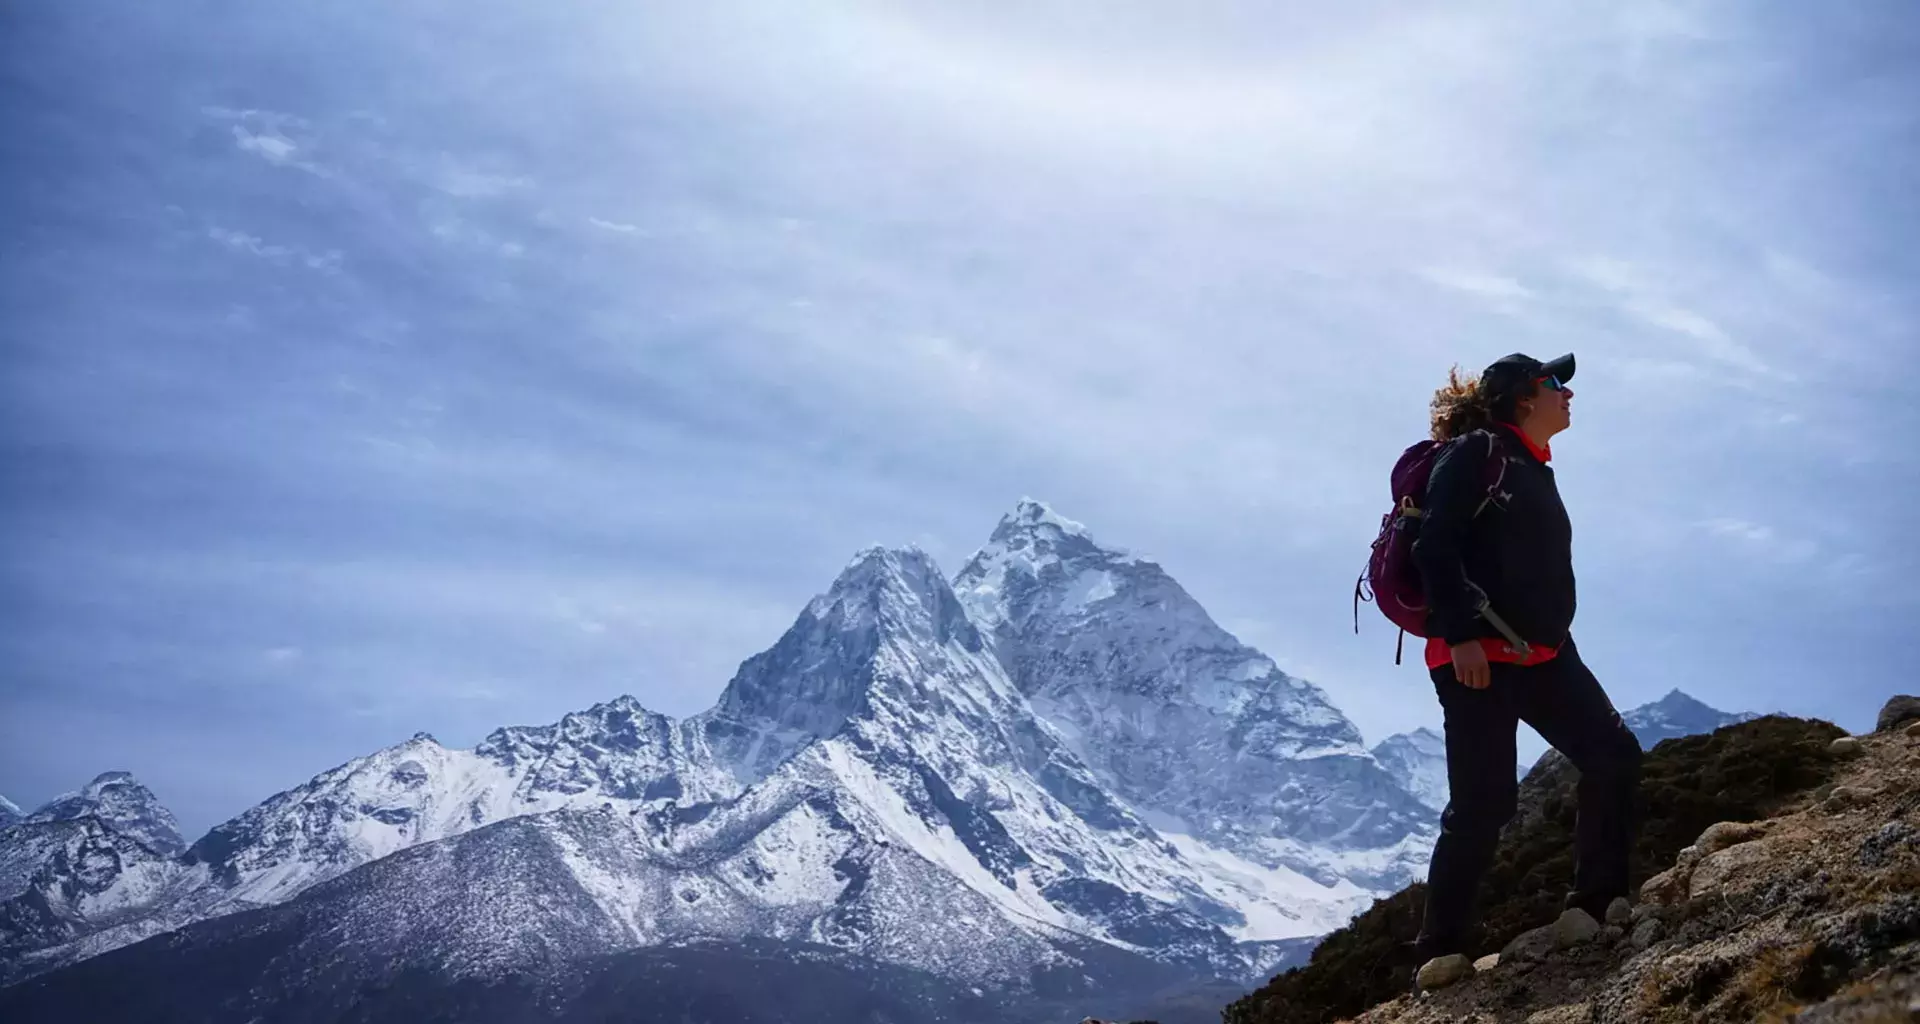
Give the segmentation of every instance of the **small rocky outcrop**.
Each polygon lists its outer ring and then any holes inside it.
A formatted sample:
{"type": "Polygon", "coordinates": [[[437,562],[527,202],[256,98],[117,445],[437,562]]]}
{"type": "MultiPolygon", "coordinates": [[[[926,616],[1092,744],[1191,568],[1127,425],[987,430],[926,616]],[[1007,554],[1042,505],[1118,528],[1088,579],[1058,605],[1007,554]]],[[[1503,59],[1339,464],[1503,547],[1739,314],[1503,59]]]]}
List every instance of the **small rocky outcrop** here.
{"type": "Polygon", "coordinates": [[[1649,754],[1641,795],[1645,814],[1637,861],[1637,902],[1607,907],[1604,924],[1581,912],[1549,910],[1571,876],[1544,853],[1547,843],[1571,843],[1572,779],[1530,779],[1520,818],[1504,837],[1489,881],[1479,954],[1498,947],[1452,985],[1411,995],[1404,985],[1412,966],[1398,968],[1400,981],[1370,982],[1368,955],[1389,965],[1417,929],[1423,893],[1418,886],[1385,901],[1322,944],[1313,961],[1227,1008],[1226,1024],[1352,1021],[1358,1024],[1552,1024],[1665,1024],[1682,1021],[1765,1021],[1771,1024],[1835,1024],[1920,1019],[1920,736],[1909,735],[1914,720],[1883,713],[1882,729],[1852,738],[1828,724],[1775,716],[1724,728],[1712,736],[1669,741],[1649,754]]]}
{"type": "MultiPolygon", "coordinates": [[[[1815,787],[1764,820],[1716,822],[1641,887],[1641,902],[1625,910],[1631,927],[1622,940],[1558,944],[1521,963],[1503,953],[1497,964],[1446,990],[1396,998],[1350,1018],[1358,1024],[1433,1024],[1462,1021],[1496,1024],[1555,1022],[1650,1024],[1683,1021],[1764,1021],[1773,1024],[1840,1024],[1920,1019],[1920,741],[1901,728],[1853,738],[1859,750],[1838,752],[1832,785],[1815,787]]],[[[1571,913],[1539,931],[1558,935],[1565,925],[1571,913]]]]}

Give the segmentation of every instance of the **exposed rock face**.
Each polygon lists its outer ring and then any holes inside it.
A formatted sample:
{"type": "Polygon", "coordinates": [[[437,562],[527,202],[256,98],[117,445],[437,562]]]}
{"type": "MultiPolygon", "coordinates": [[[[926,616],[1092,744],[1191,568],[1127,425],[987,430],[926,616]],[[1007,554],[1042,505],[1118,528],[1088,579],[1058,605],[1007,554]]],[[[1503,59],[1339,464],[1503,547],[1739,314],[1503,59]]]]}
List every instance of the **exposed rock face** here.
{"type": "Polygon", "coordinates": [[[1920,721],[1920,696],[1900,695],[1892,698],[1885,704],[1879,713],[1876,725],[1876,732],[1889,732],[1909,721],[1920,721]]]}

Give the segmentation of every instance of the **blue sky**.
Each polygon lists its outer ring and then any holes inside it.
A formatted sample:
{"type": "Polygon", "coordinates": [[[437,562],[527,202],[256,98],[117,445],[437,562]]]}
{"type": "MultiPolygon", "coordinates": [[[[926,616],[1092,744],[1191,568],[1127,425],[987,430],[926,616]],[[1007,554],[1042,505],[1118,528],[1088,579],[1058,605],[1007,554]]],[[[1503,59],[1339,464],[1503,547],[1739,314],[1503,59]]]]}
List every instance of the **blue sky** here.
{"type": "Polygon", "coordinates": [[[77,1],[0,11],[0,338],[4,343],[0,792],[31,805],[109,768],[135,770],[195,832],[325,768],[425,729],[454,744],[627,692],[671,715],[701,711],[862,545],[920,543],[953,572],[1022,495],[1042,498],[1110,543],[1156,557],[1233,632],[1325,687],[1371,739],[1439,719],[1421,668],[1392,665],[1393,634],[1370,608],[1353,636],[1349,602],[1399,449],[1424,434],[1426,398],[1455,361],[1475,368],[1509,351],[1579,354],[1575,426],[1554,448],[1575,527],[1582,650],[1623,708],[1680,687],[1724,709],[1788,710],[1863,729],[1887,694],[1913,689],[1916,355],[1920,347],[1920,20],[1909,4],[1293,4],[629,4],[77,1]]]}

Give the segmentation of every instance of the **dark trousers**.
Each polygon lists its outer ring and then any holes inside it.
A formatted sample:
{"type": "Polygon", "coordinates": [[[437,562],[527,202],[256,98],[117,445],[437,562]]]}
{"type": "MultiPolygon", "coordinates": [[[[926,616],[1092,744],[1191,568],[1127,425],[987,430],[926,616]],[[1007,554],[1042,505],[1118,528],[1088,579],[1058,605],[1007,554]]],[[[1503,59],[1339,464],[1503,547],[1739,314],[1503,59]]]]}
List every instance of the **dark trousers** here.
{"type": "Polygon", "coordinates": [[[1461,952],[1479,883],[1491,863],[1500,829],[1517,811],[1516,723],[1524,721],[1571,760],[1579,772],[1574,887],[1565,904],[1580,907],[1600,918],[1611,899],[1628,894],[1629,859],[1635,831],[1634,807],[1642,749],[1570,640],[1553,660],[1531,667],[1493,664],[1490,687],[1476,691],[1459,683],[1450,664],[1431,671],[1443,710],[1450,797],[1430,864],[1425,916],[1417,946],[1422,957],[1461,952]]]}

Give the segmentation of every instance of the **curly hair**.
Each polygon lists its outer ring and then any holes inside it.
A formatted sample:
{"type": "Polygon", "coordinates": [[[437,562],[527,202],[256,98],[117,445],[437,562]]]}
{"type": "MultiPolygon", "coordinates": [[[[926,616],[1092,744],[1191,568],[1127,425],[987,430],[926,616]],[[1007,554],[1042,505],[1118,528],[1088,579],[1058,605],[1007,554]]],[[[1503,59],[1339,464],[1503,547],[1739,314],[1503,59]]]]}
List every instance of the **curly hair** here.
{"type": "Polygon", "coordinates": [[[1436,441],[1444,442],[1489,425],[1494,421],[1494,414],[1487,397],[1481,390],[1479,377],[1464,374],[1459,366],[1454,366],[1449,372],[1447,384],[1436,390],[1430,405],[1431,417],[1430,422],[1431,436],[1436,441]]]}

